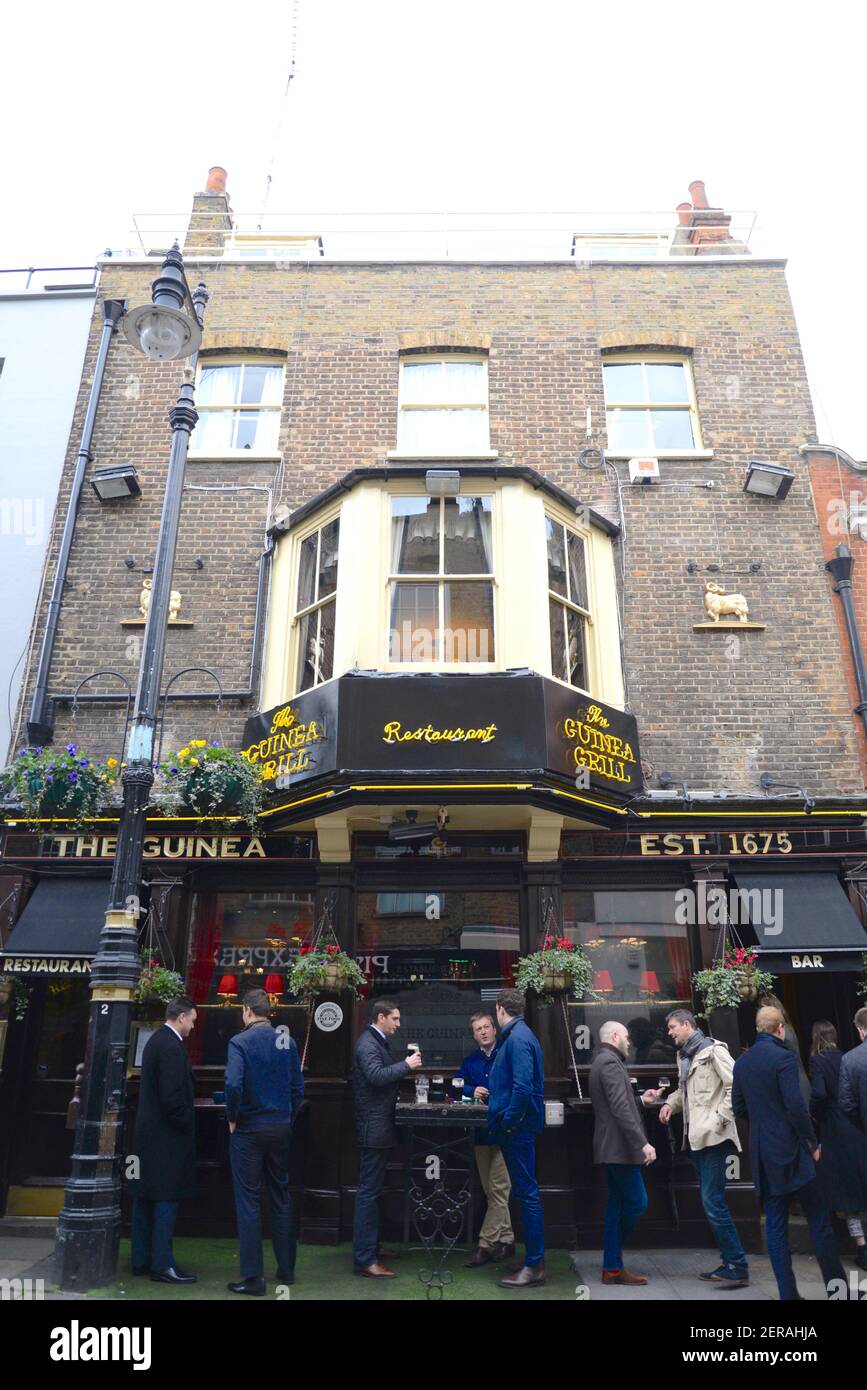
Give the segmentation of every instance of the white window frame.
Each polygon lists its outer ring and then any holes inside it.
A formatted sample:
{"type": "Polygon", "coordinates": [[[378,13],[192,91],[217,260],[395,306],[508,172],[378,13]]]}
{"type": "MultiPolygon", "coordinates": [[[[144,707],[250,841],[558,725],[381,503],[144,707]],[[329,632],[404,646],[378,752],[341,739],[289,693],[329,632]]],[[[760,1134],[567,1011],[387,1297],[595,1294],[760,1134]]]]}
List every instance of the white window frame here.
{"type": "Polygon", "coordinates": [[[275,459],[280,457],[278,445],[283,405],[283,396],[285,385],[285,360],[281,357],[251,354],[220,355],[214,354],[204,354],[199,357],[196,376],[196,395],[203,370],[219,367],[235,367],[260,366],[277,367],[282,371],[278,405],[270,405],[234,403],[225,405],[203,405],[196,403],[197,412],[202,419],[206,413],[222,411],[267,413],[275,415],[277,420],[276,440],[273,448],[265,450],[240,448],[227,449],[217,453],[196,447],[196,430],[190,435],[189,458],[225,459],[275,459]]]}
{"type": "MultiPolygon", "coordinates": [[[[591,633],[594,623],[592,609],[576,603],[569,592],[570,586],[566,533],[571,533],[582,542],[585,580],[588,604],[593,602],[594,595],[593,552],[588,535],[578,528],[571,525],[546,507],[544,520],[560,527],[564,534],[564,553],[566,557],[566,574],[567,596],[557,593],[546,583],[547,606],[546,615],[549,625],[549,645],[550,641],[550,624],[549,611],[551,601],[555,602],[565,610],[572,610],[584,619],[583,636],[585,676],[586,686],[578,686],[554,674],[553,652],[551,654],[551,677],[566,688],[590,695],[594,679],[594,670],[596,663],[595,645],[591,633]]],[[[548,568],[547,527],[544,533],[545,547],[546,581],[548,568]]],[[[564,636],[569,633],[564,619],[564,636]]]]}
{"type": "Polygon", "coordinates": [[[389,453],[390,458],[446,458],[465,459],[497,457],[490,449],[490,419],[488,353],[404,353],[399,360],[397,448],[389,453]],[[484,410],[486,426],[485,435],[486,447],[451,452],[410,450],[402,444],[402,419],[405,412],[460,410],[484,410]],[[455,402],[445,401],[419,403],[406,400],[405,369],[409,367],[439,363],[452,363],[464,361],[484,366],[484,400],[455,402]]]}
{"type": "Polygon", "coordinates": [[[491,501],[491,533],[492,571],[485,574],[459,574],[445,573],[444,566],[445,535],[443,522],[445,497],[429,498],[427,493],[413,492],[406,488],[386,493],[387,520],[385,528],[388,558],[386,565],[386,620],[384,669],[455,671],[479,672],[497,669],[498,634],[497,611],[497,567],[499,548],[497,540],[498,490],[472,487],[469,483],[460,496],[489,497],[491,501]],[[439,659],[428,661],[399,660],[392,657],[390,643],[394,585],[398,583],[427,584],[437,587],[437,637],[440,644],[445,630],[445,584],[453,582],[479,582],[491,585],[494,656],[492,660],[459,662],[439,659]],[[439,567],[437,573],[395,573],[391,571],[392,502],[401,499],[423,498],[439,503],[439,567]]]}
{"type": "Polygon", "coordinates": [[[608,411],[612,409],[654,411],[688,409],[693,433],[693,446],[680,449],[625,449],[618,447],[606,448],[606,454],[613,458],[625,458],[650,456],[664,459],[713,457],[713,451],[704,449],[702,438],[691,359],[688,354],[675,352],[635,351],[614,351],[603,354],[603,390],[605,390],[605,367],[640,363],[647,386],[646,368],[648,364],[665,364],[678,365],[684,368],[688,399],[681,402],[656,402],[649,400],[630,402],[619,401],[609,403],[605,392],[606,424],[606,440],[608,424],[608,411]]]}
{"type": "MultiPolygon", "coordinates": [[[[321,532],[335,521],[341,524],[341,508],[318,518],[317,524],[304,531],[297,539],[294,555],[294,594],[291,625],[292,635],[290,658],[291,686],[293,690],[293,697],[326,684],[335,678],[333,657],[331,675],[322,679],[317,664],[314,668],[315,678],[313,684],[302,690],[298,683],[300,674],[300,640],[302,620],[311,613],[320,614],[327,605],[334,603],[334,651],[337,651],[337,626],[338,612],[337,605],[340,588],[340,534],[338,530],[338,560],[337,583],[333,592],[302,608],[298,608],[302,549],[304,542],[314,535],[317,541],[314,573],[318,576],[321,547],[321,532]]],[[[321,631],[321,618],[317,615],[316,638],[318,644],[321,631]]]]}

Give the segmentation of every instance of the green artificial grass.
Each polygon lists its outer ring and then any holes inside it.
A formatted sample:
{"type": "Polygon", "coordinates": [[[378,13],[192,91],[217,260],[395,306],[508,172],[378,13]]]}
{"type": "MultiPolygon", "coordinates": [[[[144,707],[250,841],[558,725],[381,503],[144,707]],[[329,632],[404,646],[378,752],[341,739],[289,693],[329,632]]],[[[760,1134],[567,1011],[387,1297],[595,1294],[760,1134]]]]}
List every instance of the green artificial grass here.
{"type": "MultiPolygon", "coordinates": [[[[253,1304],[279,1301],[274,1271],[273,1251],[265,1244],[266,1298],[259,1299],[230,1294],[225,1284],[238,1279],[238,1245],[233,1239],[176,1238],[173,1244],[179,1268],[198,1275],[197,1284],[177,1287],[152,1283],[148,1277],[133,1277],[130,1271],[130,1241],[121,1241],[117,1283],[90,1292],[89,1298],[128,1299],[138,1301],[179,1301],[223,1300],[253,1304]]],[[[300,1245],[294,1286],[285,1290],[289,1301],[427,1301],[427,1291],[417,1275],[431,1264],[419,1250],[391,1251],[385,1261],[398,1274],[395,1280],[376,1281],[353,1275],[350,1246],[300,1245]]],[[[497,1280],[508,1272],[502,1265],[489,1265],[471,1271],[462,1267],[468,1251],[455,1249],[444,1266],[453,1279],[441,1296],[447,1301],[516,1301],[575,1300],[575,1288],[581,1281],[570,1266],[565,1251],[552,1251],[546,1263],[548,1283],[540,1289],[510,1290],[498,1288],[497,1280]]]]}

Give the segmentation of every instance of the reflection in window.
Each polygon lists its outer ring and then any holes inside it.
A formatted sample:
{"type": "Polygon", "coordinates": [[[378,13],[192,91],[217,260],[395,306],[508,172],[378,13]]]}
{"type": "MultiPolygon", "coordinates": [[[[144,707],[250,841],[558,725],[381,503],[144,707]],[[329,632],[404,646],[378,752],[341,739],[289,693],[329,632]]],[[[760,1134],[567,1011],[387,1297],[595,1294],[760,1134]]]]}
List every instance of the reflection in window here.
{"type": "Polygon", "coordinates": [[[418,1042],[426,1065],[456,1066],[473,1047],[468,1025],[469,1015],[484,1007],[492,1008],[497,991],[513,983],[513,969],[519,954],[520,895],[510,891],[442,891],[435,888],[423,892],[358,894],[358,961],[368,981],[370,999],[380,995],[394,999],[402,1013],[401,1040],[418,1042]]]}
{"type": "Polygon", "coordinates": [[[655,453],[661,451],[691,450],[700,447],[700,442],[688,363],[684,360],[663,360],[650,357],[642,360],[612,361],[604,363],[603,374],[607,412],[608,449],[621,453],[655,453]]]}
{"type": "Polygon", "coordinates": [[[549,620],[552,672],[554,677],[581,689],[589,688],[586,656],[585,626],[589,616],[584,539],[546,514],[546,531],[549,601],[549,620]]]}
{"type": "Polygon", "coordinates": [[[301,1006],[286,990],[287,978],[301,943],[311,939],[314,919],[314,894],[285,890],[266,892],[217,892],[201,894],[196,902],[185,980],[186,992],[198,1007],[198,1020],[188,1043],[192,1062],[204,1065],[225,1065],[228,1040],[241,1030],[240,998],[247,989],[266,988],[276,1001],[275,1022],[281,1021],[294,1025],[293,1010],[301,1006]]]}
{"type": "Polygon", "coordinates": [[[630,1062],[652,1064],[672,1061],[674,1049],[666,1033],[665,1016],[674,1007],[691,1008],[689,945],[686,926],[675,921],[675,890],[607,890],[567,891],[563,894],[563,935],[585,947],[593,967],[593,990],[599,998],[569,1007],[574,1023],[584,1022],[590,1026],[594,1050],[598,1042],[598,1030],[602,1023],[611,1019],[628,1025],[632,1046],[630,1062]]]}
{"type": "Polygon", "coordinates": [[[460,663],[493,662],[494,656],[492,497],[429,498],[425,497],[392,498],[391,545],[391,602],[388,658],[393,662],[460,663]]]}
{"type": "Polygon", "coordinates": [[[339,535],[339,517],[301,541],[300,552],[296,621],[298,631],[296,691],[304,691],[330,679],[333,674],[333,665],[339,535]]]}

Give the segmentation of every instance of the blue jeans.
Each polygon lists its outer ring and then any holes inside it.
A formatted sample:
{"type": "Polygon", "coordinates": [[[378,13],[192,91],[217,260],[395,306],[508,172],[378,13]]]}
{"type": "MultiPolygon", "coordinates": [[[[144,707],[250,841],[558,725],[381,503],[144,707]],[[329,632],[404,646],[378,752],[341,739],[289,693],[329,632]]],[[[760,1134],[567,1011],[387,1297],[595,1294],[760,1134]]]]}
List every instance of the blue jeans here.
{"type": "Polygon", "coordinates": [[[132,1268],[160,1272],[174,1267],[172,1241],[179,1205],[178,1201],[155,1201],[137,1196],[132,1205],[132,1268]]]}
{"type": "Polygon", "coordinates": [[[691,1157],[697,1172],[704,1211],[720,1248],[723,1263],[745,1267],[747,1259],[726,1201],[726,1164],[730,1155],[738,1153],[736,1147],[730,1139],[722,1143],[691,1151],[691,1157]]]}
{"type": "Polygon", "coordinates": [[[359,1153],[359,1178],[355,1204],[353,1232],[353,1260],[356,1268],[366,1268],[378,1261],[378,1234],[379,1218],[378,1201],[384,1185],[390,1150],[386,1148],[360,1148],[359,1153]]]}
{"type": "Polygon", "coordinates": [[[781,1301],[796,1301],[799,1296],[792,1266],[788,1235],[788,1217],[792,1198],[797,1198],[807,1220],[811,1239],[825,1284],[834,1279],[846,1279],[839,1255],[828,1212],[817,1181],[813,1180],[795,1192],[766,1198],[765,1206],[768,1253],[778,1286],[781,1301]]]}
{"type": "Polygon", "coordinates": [[[289,1185],[288,1163],[292,1126],[280,1124],[258,1130],[236,1131],[230,1136],[230,1157],[240,1244],[240,1271],[242,1279],[264,1278],[264,1265],[262,1249],[261,1184],[264,1175],[271,1217],[272,1241],[278,1272],[287,1275],[294,1273],[296,1254],[296,1234],[289,1185]]]}
{"type": "Polygon", "coordinates": [[[535,1133],[518,1131],[512,1134],[501,1134],[500,1147],[507,1166],[512,1188],[512,1194],[518,1202],[521,1210],[525,1245],[525,1265],[532,1268],[544,1262],[544,1228],[540,1195],[535,1173],[536,1141],[535,1133]]]}
{"type": "Polygon", "coordinates": [[[648,1200],[642,1170],[639,1165],[610,1163],[605,1165],[608,1190],[604,1227],[603,1271],[618,1271],[623,1269],[623,1244],[631,1233],[647,1206],[648,1200]]]}

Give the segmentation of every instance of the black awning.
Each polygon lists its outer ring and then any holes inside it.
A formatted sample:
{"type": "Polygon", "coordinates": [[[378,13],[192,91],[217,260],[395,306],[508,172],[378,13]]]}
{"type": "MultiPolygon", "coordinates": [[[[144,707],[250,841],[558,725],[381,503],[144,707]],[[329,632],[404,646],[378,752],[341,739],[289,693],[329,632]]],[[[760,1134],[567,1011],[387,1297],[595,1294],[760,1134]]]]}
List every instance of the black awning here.
{"type": "Polygon", "coordinates": [[[109,897],[109,878],[89,879],[61,876],[39,880],[0,956],[0,969],[17,974],[88,974],[91,959],[96,955],[109,897]]]}
{"type": "Polygon", "coordinates": [[[867,949],[867,934],[835,873],[763,873],[736,869],[733,874],[737,887],[752,895],[748,900],[740,899],[740,920],[744,921],[744,907],[755,932],[760,965],[773,973],[863,971],[863,956],[867,949]],[[772,896],[756,898],[755,892],[772,896]]]}

